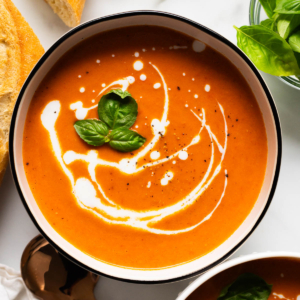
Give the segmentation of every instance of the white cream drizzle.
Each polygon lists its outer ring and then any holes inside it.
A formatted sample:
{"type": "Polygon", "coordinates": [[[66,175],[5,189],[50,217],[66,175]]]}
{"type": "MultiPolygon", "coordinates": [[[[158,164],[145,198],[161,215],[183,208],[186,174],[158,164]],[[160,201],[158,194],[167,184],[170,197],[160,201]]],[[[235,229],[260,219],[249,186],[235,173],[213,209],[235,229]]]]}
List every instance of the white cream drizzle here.
{"type": "Polygon", "coordinates": [[[84,108],[83,107],[83,103],[81,101],[77,101],[77,102],[71,104],[70,107],[71,110],[75,110],[75,115],[78,120],[84,120],[88,113],[88,109],[84,108]]]}
{"type": "Polygon", "coordinates": [[[168,171],[169,172],[166,172],[164,176],[161,180],[161,185],[164,186],[168,185],[169,181],[171,181],[173,179],[174,175],[172,172],[168,171]]]}
{"type": "Polygon", "coordinates": [[[204,49],[205,51],[206,46],[205,44],[197,40],[194,40],[193,45],[192,43],[192,48],[195,52],[199,52],[198,53],[203,51],[204,49]]]}
{"type": "Polygon", "coordinates": [[[206,92],[209,92],[211,88],[210,85],[206,84],[204,89],[205,89],[206,92]]]}
{"type": "Polygon", "coordinates": [[[181,150],[180,152],[179,150],[179,155],[178,156],[180,160],[186,160],[188,158],[188,154],[187,151],[181,150]]]}
{"type": "MultiPolygon", "coordinates": [[[[274,292],[273,293],[274,296],[280,298],[278,299],[292,300],[288,298],[287,298],[282,294],[278,294],[274,292]]],[[[298,298],[297,296],[297,300],[300,300],[298,298]]]]}
{"type": "Polygon", "coordinates": [[[133,65],[134,70],[139,71],[143,69],[143,63],[142,62],[138,60],[139,61],[135,61],[133,65]]]}
{"type": "Polygon", "coordinates": [[[140,80],[143,81],[145,81],[147,78],[145,74],[141,74],[140,76],[140,80]]]}
{"type": "Polygon", "coordinates": [[[153,87],[155,88],[153,89],[157,89],[161,87],[161,84],[159,83],[155,83],[153,87]]]}
{"type": "MultiPolygon", "coordinates": [[[[82,103],[81,101],[77,101],[77,102],[70,104],[70,109],[75,111],[75,115],[78,120],[83,120],[87,115],[89,110],[90,110],[94,109],[98,107],[98,104],[88,108],[84,108],[82,103]]],[[[121,89],[124,91],[128,89],[129,85],[135,82],[135,78],[132,76],[128,76],[128,77],[113,82],[107,86],[105,88],[105,84],[104,83],[104,88],[101,90],[97,96],[98,97],[105,91],[111,87],[116,86],[121,86],[121,89]]],[[[103,83],[102,86],[103,88],[103,83]]]]}
{"type": "Polygon", "coordinates": [[[151,152],[150,156],[152,160],[157,160],[160,156],[160,152],[158,151],[155,151],[151,152]]]}
{"type": "MultiPolygon", "coordinates": [[[[196,202],[199,197],[209,186],[214,179],[220,172],[222,168],[222,164],[227,148],[227,125],[226,120],[222,106],[219,103],[220,110],[223,116],[225,141],[222,147],[214,134],[206,123],[205,111],[202,107],[202,118],[198,116],[195,112],[191,111],[201,124],[199,132],[188,145],[177,152],[168,157],[138,166],[139,159],[147,155],[155,146],[161,137],[166,134],[166,128],[169,123],[167,120],[169,105],[169,98],[167,85],[162,75],[159,70],[155,65],[151,64],[154,69],[159,73],[164,90],[164,105],[163,114],[161,119],[152,119],[151,124],[153,134],[153,138],[136,154],[132,157],[120,160],[119,162],[109,162],[98,157],[98,152],[94,150],[88,151],[87,154],[82,154],[72,151],[68,151],[63,154],[61,150],[59,140],[55,128],[55,124],[60,112],[61,102],[57,100],[52,101],[45,107],[41,116],[42,124],[48,132],[55,156],[60,164],[64,173],[69,179],[74,193],[79,205],[83,208],[89,210],[106,222],[112,224],[120,224],[142,229],[155,234],[165,234],[169,235],[182,233],[192,230],[206,221],[209,220],[222,201],[225,194],[227,183],[227,176],[224,176],[224,188],[221,197],[211,212],[196,224],[187,228],[176,230],[167,230],[154,228],[151,226],[167,217],[179,212],[196,202]],[[148,167],[161,164],[177,157],[181,159],[187,155],[190,147],[200,142],[200,135],[204,128],[207,132],[211,142],[211,155],[209,164],[202,179],[196,187],[186,196],[176,203],[167,207],[155,210],[141,211],[136,211],[124,208],[107,197],[100,184],[97,182],[95,168],[100,165],[116,168],[122,172],[130,174],[141,172],[148,167]],[[66,166],[77,160],[86,161],[90,178],[80,178],[75,181],[72,173],[66,166]],[[215,142],[221,154],[221,158],[216,167],[213,168],[215,157],[215,142]],[[104,199],[98,197],[95,187],[96,186],[104,199]]],[[[121,86],[124,91],[134,82],[134,77],[129,77],[113,82],[105,88],[101,90],[98,96],[110,87],[115,86],[121,86]]],[[[82,117],[85,112],[98,107],[96,105],[89,108],[85,108],[78,102],[71,104],[76,116],[82,117]]]]}

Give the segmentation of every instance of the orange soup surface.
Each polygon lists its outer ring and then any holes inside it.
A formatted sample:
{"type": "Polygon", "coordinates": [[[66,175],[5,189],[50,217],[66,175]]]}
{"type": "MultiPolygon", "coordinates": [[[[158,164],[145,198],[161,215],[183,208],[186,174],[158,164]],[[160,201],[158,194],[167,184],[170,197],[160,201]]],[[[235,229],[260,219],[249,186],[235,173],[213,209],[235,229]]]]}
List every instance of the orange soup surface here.
{"type": "Polygon", "coordinates": [[[233,64],[219,53],[190,37],[168,29],[152,26],[135,26],[102,33],[85,40],[73,48],[60,59],[41,82],[31,102],[25,125],[23,147],[23,159],[28,182],[41,211],[54,229],[73,245],[89,255],[107,263],[134,268],[162,268],[194,260],[210,252],[228,239],[247,217],[256,202],[264,179],[267,156],[267,140],[263,119],[254,95],[243,77],[233,64]],[[97,105],[101,97],[112,89],[126,89],[138,103],[137,119],[130,129],[146,138],[146,142],[140,149],[125,153],[114,150],[107,144],[97,147],[88,145],[79,137],[74,128],[74,123],[83,119],[98,119],[97,105]]]}
{"type": "Polygon", "coordinates": [[[273,286],[268,300],[300,300],[300,260],[281,258],[271,258],[269,259],[263,259],[245,263],[231,268],[215,276],[209,280],[192,293],[186,300],[217,300],[223,288],[231,284],[241,275],[245,273],[252,273],[262,278],[268,284],[273,286]]]}

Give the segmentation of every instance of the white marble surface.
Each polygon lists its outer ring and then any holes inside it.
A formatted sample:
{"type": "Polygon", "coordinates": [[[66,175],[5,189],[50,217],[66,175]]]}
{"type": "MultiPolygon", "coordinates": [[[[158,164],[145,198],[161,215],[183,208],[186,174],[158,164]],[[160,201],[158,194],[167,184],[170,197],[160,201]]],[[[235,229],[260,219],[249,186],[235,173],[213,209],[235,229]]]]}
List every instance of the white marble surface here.
{"type": "MultiPolygon", "coordinates": [[[[289,87],[275,78],[264,74],[267,83],[275,99],[281,120],[283,136],[283,156],[281,172],[279,182],[274,199],[267,214],[255,232],[235,255],[237,256],[249,253],[276,250],[300,251],[300,146],[300,92],[289,87]]],[[[232,25],[240,26],[248,23],[248,10],[249,0],[161,0],[87,0],[82,21],[86,21],[93,18],[119,12],[140,9],[150,9],[161,10],[183,15],[217,31],[235,43],[235,32],[232,25]]],[[[23,250],[26,245],[38,232],[29,218],[19,198],[11,177],[10,170],[8,170],[0,190],[0,262],[19,270],[20,258],[23,250]]],[[[96,298],[108,300],[126,300],[175,299],[177,294],[186,286],[191,279],[182,282],[164,285],[153,285],[149,286],[124,283],[102,277],[96,288],[96,298]]],[[[55,40],[65,33],[68,29],[42,0],[13,0],[16,5],[39,37],[45,49],[49,48],[55,40]]]]}

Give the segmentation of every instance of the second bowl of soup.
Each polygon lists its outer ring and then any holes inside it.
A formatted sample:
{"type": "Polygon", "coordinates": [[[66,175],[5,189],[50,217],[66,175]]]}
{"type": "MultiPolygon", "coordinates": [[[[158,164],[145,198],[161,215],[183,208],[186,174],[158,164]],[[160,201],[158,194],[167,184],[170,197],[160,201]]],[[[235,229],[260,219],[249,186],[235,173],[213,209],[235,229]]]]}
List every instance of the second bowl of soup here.
{"type": "Polygon", "coordinates": [[[275,300],[281,299],[286,300],[300,300],[300,275],[299,271],[300,265],[300,255],[296,253],[280,252],[274,253],[257,253],[230,260],[205,274],[197,279],[180,294],[177,300],[219,300],[242,299],[275,300]]]}

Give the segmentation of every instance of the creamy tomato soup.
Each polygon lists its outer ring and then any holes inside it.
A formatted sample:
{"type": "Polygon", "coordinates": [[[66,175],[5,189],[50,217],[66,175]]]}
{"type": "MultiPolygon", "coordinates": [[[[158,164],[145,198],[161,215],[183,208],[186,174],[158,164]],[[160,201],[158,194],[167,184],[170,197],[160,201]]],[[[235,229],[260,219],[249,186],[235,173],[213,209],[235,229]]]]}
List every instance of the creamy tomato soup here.
{"type": "Polygon", "coordinates": [[[43,80],[32,99],[25,124],[23,148],[23,157],[27,178],[33,194],[42,212],[54,229],[68,241],[85,253],[107,263],[135,268],[160,268],[187,262],[207,254],[228,239],[247,217],[256,202],[264,179],[267,157],[267,141],[263,119],[255,98],[247,83],[238,70],[223,56],[209,47],[187,36],[171,30],[152,26],[136,26],[105,32],[83,41],[62,57],[43,80]],[[127,90],[138,103],[138,116],[131,129],[147,139],[145,144],[136,151],[125,153],[113,149],[107,144],[98,147],[90,146],[79,137],[74,128],[74,122],[85,119],[98,119],[97,105],[101,97],[112,89],[127,90]]]}
{"type": "Polygon", "coordinates": [[[202,285],[187,298],[189,300],[217,300],[223,288],[231,284],[241,275],[247,273],[255,274],[263,279],[268,284],[273,286],[268,300],[276,300],[280,299],[285,300],[300,300],[300,260],[283,258],[271,258],[269,259],[263,259],[245,263],[231,268],[215,276],[202,285]]]}

